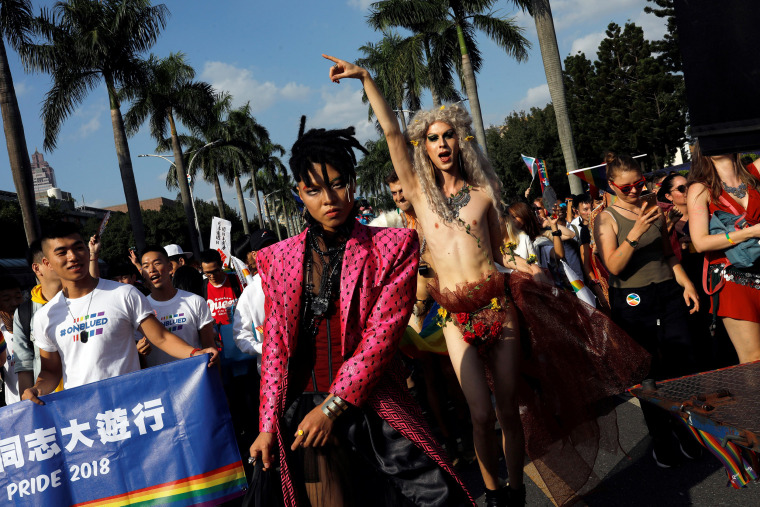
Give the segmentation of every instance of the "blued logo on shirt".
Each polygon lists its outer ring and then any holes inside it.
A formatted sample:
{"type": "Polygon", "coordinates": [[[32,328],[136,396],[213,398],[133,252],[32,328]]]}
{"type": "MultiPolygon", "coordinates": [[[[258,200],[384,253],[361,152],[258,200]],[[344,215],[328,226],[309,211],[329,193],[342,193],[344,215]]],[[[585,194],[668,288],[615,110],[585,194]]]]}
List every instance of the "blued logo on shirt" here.
{"type": "Polygon", "coordinates": [[[186,324],[187,319],[184,315],[184,313],[180,313],[178,314],[173,314],[159,317],[159,319],[167,330],[171,332],[178,331],[182,329],[185,322],[186,324]]]}
{"type": "Polygon", "coordinates": [[[104,326],[108,323],[108,319],[104,315],[105,312],[100,312],[82,316],[74,320],[74,325],[60,329],[60,337],[63,337],[67,335],[74,334],[73,341],[79,341],[79,333],[82,331],[88,331],[89,336],[97,336],[103,334],[104,326]]]}

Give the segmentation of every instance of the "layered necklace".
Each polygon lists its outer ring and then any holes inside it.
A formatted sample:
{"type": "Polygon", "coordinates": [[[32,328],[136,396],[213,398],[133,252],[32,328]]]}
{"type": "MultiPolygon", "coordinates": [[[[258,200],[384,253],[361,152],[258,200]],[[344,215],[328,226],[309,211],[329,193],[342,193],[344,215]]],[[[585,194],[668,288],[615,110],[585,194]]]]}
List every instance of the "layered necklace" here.
{"type": "Polygon", "coordinates": [[[446,206],[452,213],[450,221],[458,220],[460,210],[466,206],[470,202],[471,196],[470,191],[471,187],[466,181],[461,189],[456,194],[452,194],[450,197],[446,198],[446,206]]]}
{"type": "Polygon", "coordinates": [[[739,185],[735,187],[729,186],[725,182],[721,181],[721,185],[726,192],[734,196],[738,199],[744,198],[747,192],[747,185],[743,182],[739,185]]]}
{"type": "Polygon", "coordinates": [[[333,245],[329,245],[327,239],[318,232],[310,229],[307,233],[307,245],[306,266],[306,276],[305,293],[307,300],[307,305],[313,315],[313,325],[319,319],[324,317],[330,306],[330,302],[334,300],[337,293],[333,290],[340,285],[340,270],[346,246],[346,240],[339,241],[333,245]],[[314,269],[320,269],[321,274],[318,290],[315,294],[314,269]],[[314,266],[315,258],[314,252],[319,262],[319,266],[314,266]],[[318,238],[321,238],[325,246],[323,251],[318,238]]]}

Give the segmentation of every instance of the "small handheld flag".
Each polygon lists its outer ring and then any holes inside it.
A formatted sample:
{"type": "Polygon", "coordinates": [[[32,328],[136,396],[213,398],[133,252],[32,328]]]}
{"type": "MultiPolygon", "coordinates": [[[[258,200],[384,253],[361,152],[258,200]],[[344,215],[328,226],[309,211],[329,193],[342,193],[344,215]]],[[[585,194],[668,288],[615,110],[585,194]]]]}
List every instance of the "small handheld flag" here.
{"type": "Polygon", "coordinates": [[[524,162],[528,168],[531,174],[532,178],[532,180],[535,179],[536,173],[536,169],[535,165],[536,159],[532,157],[528,157],[524,155],[520,154],[524,162]]]}

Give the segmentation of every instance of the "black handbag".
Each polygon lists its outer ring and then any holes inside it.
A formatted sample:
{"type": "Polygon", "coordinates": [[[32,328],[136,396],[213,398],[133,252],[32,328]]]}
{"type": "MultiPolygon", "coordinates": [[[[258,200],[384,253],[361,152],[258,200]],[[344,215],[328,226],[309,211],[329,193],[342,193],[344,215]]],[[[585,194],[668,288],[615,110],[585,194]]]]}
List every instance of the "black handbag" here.
{"type": "Polygon", "coordinates": [[[249,485],[248,490],[242,502],[242,507],[284,507],[284,502],[282,490],[280,467],[278,466],[265,470],[263,466],[263,462],[260,459],[255,462],[252,478],[249,485]]]}

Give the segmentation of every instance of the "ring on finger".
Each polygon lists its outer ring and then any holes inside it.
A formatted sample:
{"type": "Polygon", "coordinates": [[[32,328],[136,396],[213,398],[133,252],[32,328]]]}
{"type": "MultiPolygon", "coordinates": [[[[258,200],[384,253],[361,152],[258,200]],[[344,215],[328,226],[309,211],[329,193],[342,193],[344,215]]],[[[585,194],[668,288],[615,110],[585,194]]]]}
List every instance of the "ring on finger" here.
{"type": "Polygon", "coordinates": [[[297,434],[298,436],[302,436],[304,435],[304,431],[302,429],[298,429],[297,434]]]}
{"type": "Polygon", "coordinates": [[[251,457],[248,458],[248,463],[254,465],[256,461],[256,457],[251,456],[251,457]]]}

